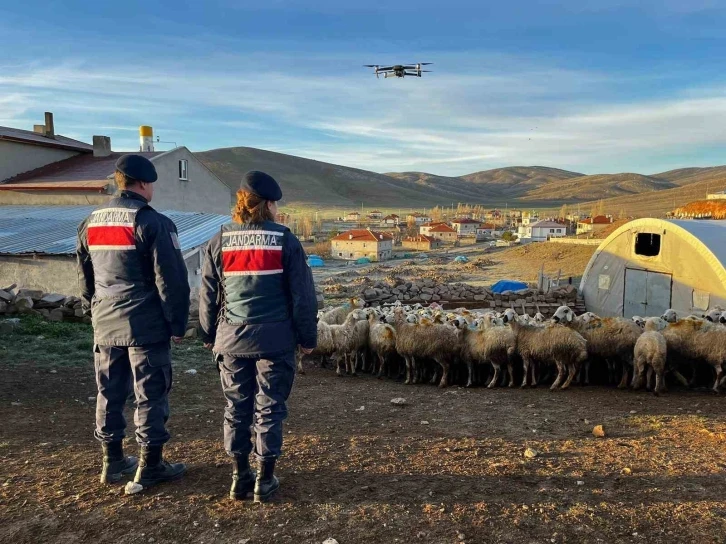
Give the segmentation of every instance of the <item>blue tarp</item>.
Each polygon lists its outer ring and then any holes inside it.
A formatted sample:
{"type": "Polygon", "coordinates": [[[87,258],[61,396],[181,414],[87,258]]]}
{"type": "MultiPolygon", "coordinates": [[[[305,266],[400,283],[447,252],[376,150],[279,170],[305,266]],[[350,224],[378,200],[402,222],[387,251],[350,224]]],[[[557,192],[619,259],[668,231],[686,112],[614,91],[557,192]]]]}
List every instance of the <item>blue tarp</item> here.
{"type": "Polygon", "coordinates": [[[324,265],[322,258],[316,255],[310,255],[307,260],[308,266],[313,267],[323,267],[324,265]]]}
{"type": "Polygon", "coordinates": [[[501,293],[505,291],[517,291],[528,288],[527,284],[522,282],[511,280],[500,280],[491,287],[491,290],[495,293],[501,293]]]}
{"type": "Polygon", "coordinates": [[[469,261],[467,257],[465,256],[457,256],[454,260],[455,262],[460,263],[468,263],[469,261]]]}
{"type": "Polygon", "coordinates": [[[370,264],[371,262],[372,261],[368,258],[366,257],[362,257],[358,259],[357,258],[356,264],[370,264]]]}

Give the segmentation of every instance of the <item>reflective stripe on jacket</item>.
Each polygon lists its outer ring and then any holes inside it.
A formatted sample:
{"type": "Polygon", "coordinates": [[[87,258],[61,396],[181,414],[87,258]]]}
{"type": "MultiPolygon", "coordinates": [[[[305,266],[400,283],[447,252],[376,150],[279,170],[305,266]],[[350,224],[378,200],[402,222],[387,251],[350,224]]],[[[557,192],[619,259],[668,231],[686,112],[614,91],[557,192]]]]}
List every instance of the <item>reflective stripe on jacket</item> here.
{"type": "Polygon", "coordinates": [[[97,209],[79,226],[77,254],[82,303],[85,311],[92,315],[95,343],[101,345],[135,346],[168,341],[171,335],[183,336],[187,325],[190,293],[186,269],[179,246],[176,227],[171,220],[151,208],[143,197],[130,191],[125,191],[97,209]]]}
{"type": "Polygon", "coordinates": [[[283,254],[283,236],[289,229],[281,225],[270,222],[266,222],[260,225],[241,225],[234,223],[223,225],[221,234],[222,266],[225,305],[224,310],[225,320],[231,324],[255,324],[281,322],[290,318],[289,299],[284,281],[283,254]]]}
{"type": "Polygon", "coordinates": [[[311,269],[307,264],[305,253],[299,241],[286,227],[268,221],[260,224],[248,225],[227,224],[209,243],[205,251],[200,292],[200,324],[204,342],[214,344],[214,352],[228,355],[262,358],[293,351],[297,343],[307,348],[315,347],[317,339],[316,317],[317,303],[311,269]]]}

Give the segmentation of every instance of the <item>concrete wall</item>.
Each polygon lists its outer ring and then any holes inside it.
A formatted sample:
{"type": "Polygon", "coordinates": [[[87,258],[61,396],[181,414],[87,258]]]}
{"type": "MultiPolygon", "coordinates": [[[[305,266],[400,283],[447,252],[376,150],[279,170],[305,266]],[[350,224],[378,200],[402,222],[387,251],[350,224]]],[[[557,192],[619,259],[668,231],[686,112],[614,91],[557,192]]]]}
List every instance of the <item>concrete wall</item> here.
{"type": "Polygon", "coordinates": [[[31,256],[0,256],[0,288],[9,286],[14,283],[23,288],[39,289],[48,292],[79,296],[79,291],[75,257],[69,256],[44,256],[35,258],[31,256]]]}
{"type": "Polygon", "coordinates": [[[155,185],[152,206],[160,211],[165,209],[183,211],[214,213],[224,215],[230,215],[232,204],[232,191],[208,170],[185,148],[178,148],[153,159],[159,178],[155,185]],[[188,181],[179,180],[179,162],[182,158],[188,160],[188,181]]]}
{"type": "MultiPolygon", "coordinates": [[[[76,264],[75,256],[54,256],[46,255],[34,257],[32,255],[12,256],[0,255],[0,289],[15,284],[20,288],[38,289],[47,292],[78,296],[80,292],[76,264]]],[[[201,283],[201,276],[196,274],[196,270],[201,267],[200,252],[190,252],[185,260],[190,285],[193,291],[197,291],[201,283]]]]}
{"type": "Polygon", "coordinates": [[[32,145],[2,140],[0,143],[0,182],[22,173],[77,155],[78,152],[52,148],[38,145],[32,145]]]}

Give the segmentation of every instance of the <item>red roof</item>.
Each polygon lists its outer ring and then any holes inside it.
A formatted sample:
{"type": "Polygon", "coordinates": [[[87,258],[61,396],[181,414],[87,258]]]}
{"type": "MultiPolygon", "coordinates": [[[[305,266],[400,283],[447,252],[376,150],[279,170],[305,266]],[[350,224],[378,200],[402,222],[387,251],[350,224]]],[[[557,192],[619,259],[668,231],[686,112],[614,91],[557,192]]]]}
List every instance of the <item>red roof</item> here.
{"type": "Polygon", "coordinates": [[[441,221],[437,222],[431,222],[421,225],[421,227],[434,227],[438,225],[447,224],[444,222],[441,221]]]}
{"type": "MultiPolygon", "coordinates": [[[[97,158],[90,154],[77,155],[18,175],[0,184],[0,190],[33,190],[37,191],[50,190],[73,190],[102,191],[110,184],[115,183],[108,177],[114,174],[116,161],[124,153],[112,153],[108,156],[97,158]]],[[[162,153],[139,153],[150,158],[162,153]]]]}
{"type": "Polygon", "coordinates": [[[431,228],[429,231],[431,233],[435,232],[442,233],[456,233],[456,230],[444,223],[443,223],[431,228]]]}
{"type": "Polygon", "coordinates": [[[612,223],[611,219],[603,215],[600,215],[593,218],[589,218],[579,221],[579,223],[584,224],[608,224],[612,223]]]}
{"type": "Polygon", "coordinates": [[[493,224],[489,223],[482,223],[479,228],[489,230],[495,230],[496,228],[497,227],[493,224]]]}
{"type": "Polygon", "coordinates": [[[394,237],[386,233],[364,229],[354,229],[340,234],[332,239],[332,241],[373,241],[377,242],[384,241],[392,241],[394,237]]]}
{"type": "Polygon", "coordinates": [[[384,220],[393,219],[399,219],[399,216],[395,214],[392,214],[385,217],[384,220]]]}

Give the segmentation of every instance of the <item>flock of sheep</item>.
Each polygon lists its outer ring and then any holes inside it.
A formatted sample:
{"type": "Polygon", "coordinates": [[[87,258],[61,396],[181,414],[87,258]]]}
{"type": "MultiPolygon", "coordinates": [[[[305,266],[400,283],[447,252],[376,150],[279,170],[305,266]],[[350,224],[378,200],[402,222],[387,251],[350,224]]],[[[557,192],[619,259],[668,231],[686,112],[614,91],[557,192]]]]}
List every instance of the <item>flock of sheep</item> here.
{"type": "MultiPolygon", "coordinates": [[[[501,384],[513,387],[520,379],[522,388],[552,379],[551,389],[567,389],[572,382],[588,385],[592,371],[612,383],[619,381],[618,388],[626,388],[631,375],[631,386],[638,390],[646,381],[646,386],[657,394],[665,390],[665,375],[669,373],[685,386],[693,386],[699,378],[707,379],[716,393],[726,380],[723,375],[726,358],[726,313],[716,309],[705,315],[679,319],[673,310],[668,310],[662,317],[640,318],[601,318],[589,312],[577,317],[569,306],[561,306],[549,321],[539,314],[532,318],[509,309],[501,313],[462,309],[446,311],[434,303],[430,307],[395,305],[388,307],[365,308],[362,299],[353,299],[346,305],[318,314],[318,348],[306,358],[318,358],[323,366],[329,358],[336,358],[338,375],[355,375],[358,370],[375,373],[379,377],[389,375],[405,377],[405,384],[429,382],[445,387],[452,381],[459,381],[468,387],[482,382],[490,389],[501,384]],[[703,369],[711,368],[710,374],[704,378],[703,369]]],[[[298,370],[303,371],[301,354],[298,360],[298,370]]]]}

